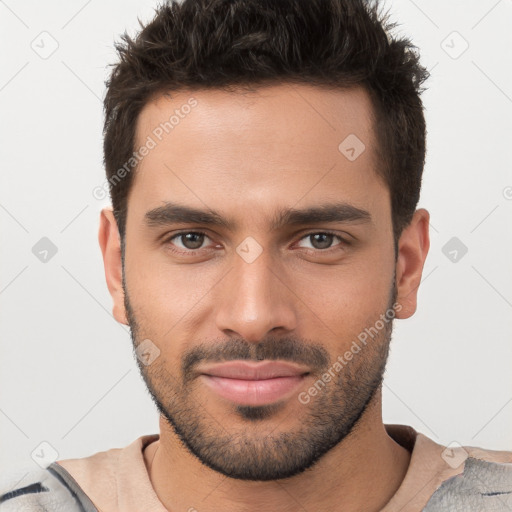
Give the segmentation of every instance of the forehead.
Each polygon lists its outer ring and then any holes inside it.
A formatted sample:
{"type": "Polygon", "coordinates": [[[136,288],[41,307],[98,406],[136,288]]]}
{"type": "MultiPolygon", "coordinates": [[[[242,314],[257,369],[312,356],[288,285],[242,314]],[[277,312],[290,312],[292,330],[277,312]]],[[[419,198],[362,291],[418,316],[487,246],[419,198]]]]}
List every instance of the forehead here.
{"type": "Polygon", "coordinates": [[[189,200],[195,204],[204,203],[211,207],[223,206],[223,200],[229,196],[232,206],[269,208],[279,202],[278,207],[321,199],[346,200],[366,206],[370,197],[388,190],[375,172],[376,160],[373,126],[373,110],[368,93],[361,88],[331,90],[308,85],[282,84],[258,88],[254,91],[184,90],[156,96],[144,107],[137,121],[135,150],[149,144],[151,148],[138,163],[129,197],[135,196],[149,208],[177,198],[189,200]]]}
{"type": "Polygon", "coordinates": [[[244,144],[271,143],[272,148],[278,148],[281,143],[297,146],[309,143],[317,145],[322,143],[327,148],[332,150],[333,143],[340,142],[349,134],[356,135],[370,150],[373,146],[373,109],[367,91],[361,87],[334,90],[302,84],[285,84],[260,87],[253,91],[248,91],[241,88],[228,91],[217,89],[182,90],[159,94],[148,101],[138,117],[136,131],[136,144],[143,144],[145,136],[154,132],[157,139],[172,134],[174,138],[184,135],[188,137],[191,144],[195,142],[213,144],[223,140],[227,136],[235,136],[239,146],[244,144]]]}

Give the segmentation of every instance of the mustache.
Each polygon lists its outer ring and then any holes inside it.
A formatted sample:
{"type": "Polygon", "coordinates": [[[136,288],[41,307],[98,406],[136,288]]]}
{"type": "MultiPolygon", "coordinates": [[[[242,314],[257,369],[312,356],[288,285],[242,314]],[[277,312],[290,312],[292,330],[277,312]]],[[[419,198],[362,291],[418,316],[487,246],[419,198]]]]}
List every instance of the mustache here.
{"type": "Polygon", "coordinates": [[[203,343],[192,348],[185,354],[182,360],[182,374],[185,380],[191,380],[196,376],[195,367],[201,363],[210,363],[240,360],[260,361],[265,360],[282,360],[305,365],[309,367],[313,373],[320,373],[329,367],[330,360],[328,352],[320,345],[314,342],[309,343],[303,340],[289,337],[281,338],[269,337],[258,343],[252,343],[240,338],[232,338],[226,341],[203,343]]]}

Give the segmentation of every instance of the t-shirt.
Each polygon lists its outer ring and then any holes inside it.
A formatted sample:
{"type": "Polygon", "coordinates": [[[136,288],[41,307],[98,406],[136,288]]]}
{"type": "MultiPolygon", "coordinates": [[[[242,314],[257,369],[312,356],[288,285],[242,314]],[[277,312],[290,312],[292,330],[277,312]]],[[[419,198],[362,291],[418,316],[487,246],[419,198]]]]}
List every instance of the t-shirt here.
{"type": "MultiPolygon", "coordinates": [[[[83,512],[167,512],[152,487],[147,468],[149,462],[146,447],[160,438],[158,434],[140,436],[126,447],[107,450],[84,458],[58,460],[44,469],[30,471],[20,482],[14,474],[0,483],[0,512],[48,511],[83,512]]],[[[398,443],[412,453],[405,477],[396,493],[381,512],[488,511],[499,512],[512,510],[512,452],[488,450],[467,446],[443,446],[407,425],[385,425],[388,434],[398,443]]]]}

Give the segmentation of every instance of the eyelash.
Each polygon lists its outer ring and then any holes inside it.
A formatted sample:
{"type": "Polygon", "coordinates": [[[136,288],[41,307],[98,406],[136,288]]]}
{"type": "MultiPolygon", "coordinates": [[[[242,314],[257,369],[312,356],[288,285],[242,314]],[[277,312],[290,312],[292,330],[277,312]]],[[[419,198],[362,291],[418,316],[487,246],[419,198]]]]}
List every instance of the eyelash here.
{"type": "MultiPolygon", "coordinates": [[[[299,240],[301,240],[315,234],[321,234],[333,236],[339,239],[340,243],[332,247],[325,249],[310,249],[306,248],[307,252],[322,253],[329,253],[338,249],[342,246],[350,245],[350,243],[338,234],[331,231],[313,231],[303,235],[299,240]]],[[[174,234],[163,242],[170,247],[172,244],[172,240],[186,234],[204,235],[205,237],[210,238],[206,232],[198,230],[199,231],[182,231],[174,234]]],[[[179,255],[193,256],[204,249],[190,250],[178,250],[174,248],[170,248],[171,251],[179,255]]]]}

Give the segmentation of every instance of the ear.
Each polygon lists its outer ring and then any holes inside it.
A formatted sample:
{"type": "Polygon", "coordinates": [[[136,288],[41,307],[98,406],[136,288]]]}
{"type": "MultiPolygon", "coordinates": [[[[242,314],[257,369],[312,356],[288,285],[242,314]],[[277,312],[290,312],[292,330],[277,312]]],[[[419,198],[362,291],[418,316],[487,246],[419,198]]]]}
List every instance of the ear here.
{"type": "Polygon", "coordinates": [[[120,238],[117,224],[111,207],[107,207],[102,209],[100,217],[100,224],[98,238],[103,257],[106,281],[108,288],[113,300],[113,315],[116,320],[122,324],[129,325],[127,319],[124,304],[124,293],[122,285],[122,267],[120,238]]]}
{"type": "Polygon", "coordinates": [[[417,305],[417,291],[420,284],[424,263],[430,246],[429,233],[429,212],[424,209],[418,209],[414,214],[410,224],[403,230],[398,243],[398,255],[396,265],[396,273],[397,301],[402,308],[397,311],[396,318],[409,318],[415,313],[417,305]]]}

